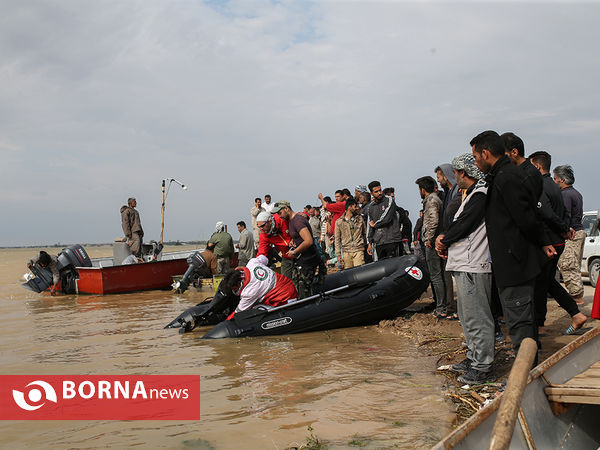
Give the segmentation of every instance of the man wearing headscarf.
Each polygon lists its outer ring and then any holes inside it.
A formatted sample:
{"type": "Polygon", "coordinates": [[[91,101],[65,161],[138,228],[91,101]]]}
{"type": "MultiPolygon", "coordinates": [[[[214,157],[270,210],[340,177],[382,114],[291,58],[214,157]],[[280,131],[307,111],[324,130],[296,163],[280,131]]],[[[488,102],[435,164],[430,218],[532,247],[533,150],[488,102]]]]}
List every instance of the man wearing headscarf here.
{"type": "Polygon", "coordinates": [[[234,249],[232,236],[226,231],[226,225],[220,221],[215,224],[216,231],[210,238],[208,242],[214,244],[214,253],[217,258],[217,267],[218,273],[226,273],[230,271],[231,258],[233,257],[234,249]]]}
{"type": "Polygon", "coordinates": [[[367,185],[356,185],[354,189],[354,198],[356,202],[356,203],[360,203],[360,198],[361,194],[367,193],[369,192],[366,186],[367,185]]]}
{"type": "Polygon", "coordinates": [[[467,358],[461,362],[452,366],[453,370],[463,374],[457,379],[462,383],[472,384],[485,382],[489,378],[494,357],[495,330],[491,307],[492,295],[492,269],[485,223],[485,209],[487,189],[483,174],[475,165],[475,160],[473,154],[467,153],[454,158],[452,165],[458,188],[465,190],[466,194],[445,234],[440,234],[436,240],[436,250],[440,256],[447,259],[446,270],[453,275],[456,282],[458,302],[458,312],[468,348],[467,358]]]}

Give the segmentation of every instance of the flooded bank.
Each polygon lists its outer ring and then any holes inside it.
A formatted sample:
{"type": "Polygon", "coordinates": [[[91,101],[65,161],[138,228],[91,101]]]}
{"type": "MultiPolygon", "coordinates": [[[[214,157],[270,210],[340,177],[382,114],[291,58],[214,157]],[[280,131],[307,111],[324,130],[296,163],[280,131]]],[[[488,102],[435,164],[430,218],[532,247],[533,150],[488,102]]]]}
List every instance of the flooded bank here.
{"type": "MultiPolygon", "coordinates": [[[[80,447],[133,446],[179,448],[282,448],[304,444],[309,433],[308,427],[332,449],[360,445],[366,448],[397,447],[429,447],[450,431],[453,412],[441,392],[442,379],[434,374],[436,358],[422,356],[413,340],[372,326],[286,336],[208,341],[200,340],[203,329],[184,335],[162,327],[185,309],[212,294],[209,289],[176,295],[167,290],[108,296],[70,296],[52,297],[25,291],[17,281],[26,270],[25,263],[36,249],[3,249],[1,253],[0,286],[1,329],[0,360],[4,374],[201,374],[201,420],[182,422],[158,421],[72,421],[0,422],[0,445],[15,447],[80,447]]],[[[90,247],[92,257],[110,255],[110,247],[90,247]]]]}

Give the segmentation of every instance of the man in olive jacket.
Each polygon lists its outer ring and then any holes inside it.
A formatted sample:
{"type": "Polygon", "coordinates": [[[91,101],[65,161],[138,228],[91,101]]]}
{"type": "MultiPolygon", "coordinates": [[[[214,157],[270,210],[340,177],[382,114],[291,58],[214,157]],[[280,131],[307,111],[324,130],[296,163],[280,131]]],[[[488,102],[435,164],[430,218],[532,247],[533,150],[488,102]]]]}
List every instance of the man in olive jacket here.
{"type": "Polygon", "coordinates": [[[132,254],[140,258],[144,232],[143,234],[139,213],[135,208],[137,205],[136,199],[132,197],[128,199],[128,205],[124,205],[120,208],[122,223],[122,228],[127,240],[127,244],[130,248],[132,254]]]}
{"type": "Polygon", "coordinates": [[[542,249],[548,258],[554,255],[556,250],[551,246],[544,246],[543,234],[536,216],[537,199],[528,187],[522,170],[515,166],[505,154],[503,143],[499,135],[494,131],[485,131],[472,139],[470,143],[476,164],[486,176],[488,188],[485,216],[486,227],[494,274],[505,318],[516,353],[523,339],[529,337],[537,340],[537,328],[534,321],[534,310],[533,299],[535,278],[539,274],[544,256],[542,249]]]}
{"type": "Polygon", "coordinates": [[[211,236],[208,242],[214,244],[215,246],[214,252],[217,258],[218,268],[218,274],[228,273],[231,269],[230,264],[231,263],[231,259],[234,255],[234,248],[232,236],[227,232],[226,225],[221,221],[217,222],[215,227],[216,231],[211,236]]]}

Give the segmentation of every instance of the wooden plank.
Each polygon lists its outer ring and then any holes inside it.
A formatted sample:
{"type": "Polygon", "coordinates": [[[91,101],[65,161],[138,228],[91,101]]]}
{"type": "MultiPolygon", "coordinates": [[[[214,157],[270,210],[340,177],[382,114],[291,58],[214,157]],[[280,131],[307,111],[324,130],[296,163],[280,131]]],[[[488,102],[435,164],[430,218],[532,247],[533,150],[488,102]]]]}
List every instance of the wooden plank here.
{"type": "Polygon", "coordinates": [[[600,397],[600,389],[588,388],[576,388],[560,386],[561,387],[549,387],[545,388],[545,391],[548,396],[553,395],[566,395],[585,396],[600,397]]]}
{"type": "Polygon", "coordinates": [[[600,388],[600,379],[596,378],[582,378],[580,379],[572,379],[568,382],[563,385],[559,385],[561,386],[574,387],[593,387],[600,388]]]}
{"type": "Polygon", "coordinates": [[[583,372],[575,376],[563,385],[574,387],[572,386],[596,387],[600,388],[600,363],[596,361],[590,368],[583,372]]]}
{"type": "Polygon", "coordinates": [[[600,405],[600,397],[594,396],[595,397],[589,396],[580,396],[558,395],[550,395],[547,400],[554,402],[574,404],[595,404],[600,405]]]}
{"type": "Polygon", "coordinates": [[[591,376],[600,376],[600,368],[594,367],[592,367],[588,369],[580,374],[576,375],[577,376],[583,375],[584,374],[588,374],[591,376]]]}

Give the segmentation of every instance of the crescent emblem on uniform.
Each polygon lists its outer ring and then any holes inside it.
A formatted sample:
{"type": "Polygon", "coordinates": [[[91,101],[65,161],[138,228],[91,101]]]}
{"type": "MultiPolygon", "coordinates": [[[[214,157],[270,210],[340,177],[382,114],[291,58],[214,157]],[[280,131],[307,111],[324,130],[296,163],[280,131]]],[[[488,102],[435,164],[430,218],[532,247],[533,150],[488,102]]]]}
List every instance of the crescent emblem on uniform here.
{"type": "Polygon", "coordinates": [[[265,269],[261,267],[255,267],[253,273],[254,271],[254,274],[259,281],[264,281],[268,277],[265,269]]]}

